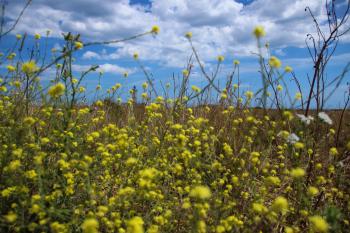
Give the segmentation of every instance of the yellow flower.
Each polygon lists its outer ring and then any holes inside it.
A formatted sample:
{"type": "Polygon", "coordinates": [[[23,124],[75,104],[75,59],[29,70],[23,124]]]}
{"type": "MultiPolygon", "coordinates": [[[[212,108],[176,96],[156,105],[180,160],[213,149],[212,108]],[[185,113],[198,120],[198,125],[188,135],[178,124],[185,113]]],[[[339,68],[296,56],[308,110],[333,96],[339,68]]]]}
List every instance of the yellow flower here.
{"type": "Polygon", "coordinates": [[[37,33],[34,35],[34,36],[36,40],[39,40],[41,37],[41,35],[37,33]]]}
{"type": "Polygon", "coordinates": [[[33,61],[29,61],[22,64],[22,71],[27,74],[30,74],[37,71],[38,70],[38,66],[37,68],[35,61],[31,60],[33,61]]]}
{"type": "Polygon", "coordinates": [[[156,25],[152,27],[151,32],[151,33],[156,34],[157,34],[161,31],[160,30],[159,26],[156,25]]]}
{"type": "Polygon", "coordinates": [[[294,142],[294,147],[297,149],[302,149],[306,146],[304,144],[300,142],[296,142],[295,144],[294,142]]]}
{"type": "Polygon", "coordinates": [[[298,100],[300,100],[302,98],[302,94],[299,92],[298,91],[295,95],[295,99],[298,100]]]}
{"type": "Polygon", "coordinates": [[[290,66],[286,66],[285,68],[285,72],[289,73],[293,71],[293,70],[290,66]]]}
{"type": "Polygon", "coordinates": [[[206,225],[205,221],[201,220],[197,222],[197,232],[200,233],[204,233],[208,232],[206,230],[206,225]]]}
{"type": "Polygon", "coordinates": [[[266,35],[264,28],[261,26],[256,26],[253,32],[254,35],[258,38],[262,37],[266,35]]]}
{"type": "Polygon", "coordinates": [[[127,224],[127,228],[126,232],[129,233],[143,233],[144,231],[143,225],[144,223],[143,219],[140,217],[137,216],[127,221],[126,226],[127,224]]]}
{"type": "Polygon", "coordinates": [[[201,91],[202,90],[198,87],[194,85],[192,85],[191,88],[194,92],[198,92],[197,93],[201,91]]]}
{"type": "Polygon", "coordinates": [[[128,72],[124,72],[123,75],[123,77],[127,78],[128,76],[128,72]]]}
{"type": "Polygon", "coordinates": [[[136,61],[139,57],[138,53],[134,53],[133,56],[133,57],[136,61]]]}
{"type": "Polygon", "coordinates": [[[16,55],[16,53],[11,53],[11,54],[7,56],[8,61],[9,60],[12,60],[16,55]]]}
{"type": "Polygon", "coordinates": [[[14,171],[18,169],[21,165],[21,164],[20,160],[14,160],[10,162],[8,166],[8,169],[12,171],[14,171]]]}
{"type": "Polygon", "coordinates": [[[125,163],[126,163],[127,166],[130,166],[135,164],[139,161],[138,160],[132,157],[131,157],[127,159],[125,163]]]}
{"type": "Polygon", "coordinates": [[[265,180],[268,185],[270,185],[279,186],[281,182],[281,181],[278,177],[272,176],[270,176],[265,179],[265,180]]]}
{"type": "Polygon", "coordinates": [[[143,99],[147,99],[148,98],[148,94],[145,92],[144,91],[141,95],[141,96],[143,99]]]}
{"type": "Polygon", "coordinates": [[[35,123],[35,119],[31,117],[25,117],[23,120],[24,125],[29,126],[33,125],[35,123]]]}
{"type": "Polygon", "coordinates": [[[186,77],[189,75],[189,71],[186,69],[185,68],[182,72],[183,76],[186,77]]]}
{"type": "Polygon", "coordinates": [[[83,231],[83,233],[98,233],[99,224],[97,220],[93,218],[88,218],[90,219],[86,219],[81,226],[81,227],[83,231]]]}
{"type": "Polygon", "coordinates": [[[312,196],[316,196],[319,192],[319,191],[316,187],[312,186],[311,185],[308,189],[308,195],[312,196]]]}
{"type": "Polygon", "coordinates": [[[288,203],[287,199],[281,196],[278,196],[273,202],[271,208],[272,206],[272,210],[274,210],[274,211],[283,213],[287,212],[288,208],[288,203]]]}
{"type": "Polygon", "coordinates": [[[255,212],[260,214],[266,212],[267,210],[267,209],[263,204],[257,203],[253,203],[252,206],[252,210],[255,212]]]}
{"type": "Polygon", "coordinates": [[[220,225],[219,224],[216,228],[216,233],[222,233],[226,232],[226,230],[224,226],[220,225]]]}
{"type": "Polygon", "coordinates": [[[25,176],[29,179],[30,179],[34,180],[37,176],[37,172],[36,174],[35,170],[30,170],[26,172],[25,171],[25,176]]]}
{"type": "Polygon", "coordinates": [[[281,62],[277,57],[273,56],[271,56],[271,58],[269,60],[269,65],[273,68],[280,68],[281,66],[281,62]]]}
{"type": "Polygon", "coordinates": [[[16,69],[14,66],[10,65],[8,65],[7,68],[8,72],[14,72],[16,69]]]}
{"type": "Polygon", "coordinates": [[[60,223],[56,221],[52,223],[51,222],[50,227],[53,233],[63,233],[68,232],[64,224],[60,224],[60,223]]]}
{"type": "Polygon", "coordinates": [[[55,85],[50,87],[48,91],[48,94],[53,98],[57,98],[61,96],[61,94],[62,96],[65,90],[65,87],[63,83],[58,83],[55,85]]]}
{"type": "Polygon", "coordinates": [[[73,44],[75,45],[75,49],[77,49],[78,50],[83,48],[84,46],[82,42],[77,41],[73,44]]]}
{"type": "Polygon", "coordinates": [[[202,185],[194,187],[192,190],[191,190],[189,195],[194,198],[195,198],[203,200],[209,199],[211,196],[211,192],[209,188],[205,186],[200,186],[202,185]]]}
{"type": "Polygon", "coordinates": [[[192,37],[192,32],[187,32],[185,35],[186,38],[191,39],[192,37]]]}
{"type": "Polygon", "coordinates": [[[148,233],[159,233],[160,231],[159,230],[159,226],[157,225],[151,225],[147,230],[148,233]]]}
{"type": "Polygon", "coordinates": [[[0,86],[0,92],[7,92],[7,87],[5,86],[0,86]]]}
{"type": "Polygon", "coordinates": [[[324,233],[328,232],[329,226],[327,222],[320,216],[317,215],[309,217],[309,220],[311,225],[311,229],[315,232],[324,233]]]}
{"type": "Polygon", "coordinates": [[[335,156],[339,154],[338,150],[336,149],[338,148],[333,147],[331,149],[330,147],[329,153],[331,156],[335,156]]]}
{"type": "Polygon", "coordinates": [[[254,93],[250,91],[246,91],[245,94],[245,95],[248,99],[252,99],[252,98],[254,95],[254,93]]]}
{"type": "Polygon", "coordinates": [[[238,60],[234,60],[233,64],[234,62],[234,65],[239,65],[240,63],[240,61],[238,60]]]}
{"type": "Polygon", "coordinates": [[[284,232],[287,233],[294,233],[294,232],[293,228],[289,227],[285,227],[285,228],[284,232]]]}
{"type": "Polygon", "coordinates": [[[300,178],[304,176],[305,174],[305,170],[301,168],[294,168],[296,169],[292,169],[290,173],[291,177],[296,178],[300,178]]]}
{"type": "Polygon", "coordinates": [[[11,211],[6,215],[4,215],[5,220],[9,223],[12,223],[16,221],[17,217],[16,213],[15,213],[11,211]]]}
{"type": "Polygon", "coordinates": [[[224,60],[224,56],[220,55],[217,57],[218,62],[223,62],[224,60]]]}
{"type": "Polygon", "coordinates": [[[282,85],[278,85],[277,88],[278,91],[282,91],[283,90],[283,86],[282,85]]]}
{"type": "Polygon", "coordinates": [[[21,34],[17,34],[16,37],[16,39],[20,40],[22,37],[22,35],[21,34]]]}
{"type": "Polygon", "coordinates": [[[143,88],[146,89],[147,89],[148,85],[147,81],[146,83],[145,81],[142,85],[143,88]]]}

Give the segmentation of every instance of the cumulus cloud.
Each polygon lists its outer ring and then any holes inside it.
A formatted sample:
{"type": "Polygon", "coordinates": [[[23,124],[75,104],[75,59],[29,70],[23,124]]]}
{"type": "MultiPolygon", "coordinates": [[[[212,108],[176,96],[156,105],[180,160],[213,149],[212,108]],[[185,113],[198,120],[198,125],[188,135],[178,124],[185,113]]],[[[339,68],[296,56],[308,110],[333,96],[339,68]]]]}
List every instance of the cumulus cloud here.
{"type": "Polygon", "coordinates": [[[82,56],[83,59],[100,59],[101,57],[98,53],[91,51],[86,51],[82,56]]]}
{"type": "MultiPolygon", "coordinates": [[[[67,1],[45,0],[36,0],[25,14],[15,32],[43,32],[50,28],[58,38],[62,32],[72,31],[81,34],[84,41],[101,41],[121,38],[149,30],[154,23],[160,26],[162,32],[155,38],[149,36],[126,43],[112,45],[116,50],[109,54],[102,54],[90,51],[84,53],[83,58],[104,60],[131,57],[134,52],[138,52],[141,59],[158,62],[162,65],[178,67],[184,66],[191,53],[190,47],[183,35],[188,31],[193,32],[193,42],[204,62],[214,60],[220,54],[230,57],[245,56],[252,56],[252,51],[256,51],[256,42],[252,35],[253,28],[257,25],[262,25],[266,28],[267,34],[265,40],[270,42],[271,46],[277,53],[281,53],[283,48],[290,46],[305,47],[305,37],[307,33],[315,31],[312,20],[304,9],[309,6],[318,20],[324,21],[326,17],[324,10],[325,0],[256,0],[247,5],[231,0],[153,0],[150,6],[133,5],[127,0],[77,0],[67,1]]],[[[14,20],[25,0],[13,0],[8,5],[8,17],[14,20]]],[[[344,42],[350,42],[350,37],[346,37],[344,42]]],[[[336,4],[343,4],[342,0],[336,4]]]]}
{"type": "MultiPolygon", "coordinates": [[[[97,70],[100,72],[115,74],[122,74],[126,73],[131,74],[135,72],[137,70],[134,68],[127,68],[119,66],[115,64],[105,63],[106,64],[101,64],[97,70]]],[[[73,66],[73,70],[77,72],[83,72],[88,70],[91,66],[87,65],[82,65],[74,64],[73,66]]]]}

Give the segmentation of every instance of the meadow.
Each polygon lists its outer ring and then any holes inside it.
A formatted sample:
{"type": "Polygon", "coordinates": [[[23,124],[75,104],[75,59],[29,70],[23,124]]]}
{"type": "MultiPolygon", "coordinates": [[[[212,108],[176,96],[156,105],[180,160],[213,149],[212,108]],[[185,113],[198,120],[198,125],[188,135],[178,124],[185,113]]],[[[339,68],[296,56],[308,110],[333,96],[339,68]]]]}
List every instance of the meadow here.
{"type": "MultiPolygon", "coordinates": [[[[161,33],[161,28],[154,26],[148,31],[122,40],[91,43],[84,43],[78,34],[68,33],[64,35],[65,45],[61,51],[54,51],[51,61],[44,64],[39,63],[40,46],[34,46],[29,59],[22,59],[21,53],[26,49],[26,35],[16,34],[13,48],[1,52],[0,65],[6,70],[0,76],[0,232],[82,232],[86,233],[105,232],[135,233],[180,232],[283,232],[287,233],[306,232],[348,232],[350,222],[350,117],[348,96],[343,109],[327,110],[321,105],[325,91],[322,86],[322,55],[315,60],[315,84],[310,83],[310,93],[289,93],[283,81],[286,76],[293,75],[292,67],[282,65],[276,56],[265,57],[261,51],[270,47],[261,42],[266,33],[261,25],[252,30],[260,53],[256,56],[263,86],[257,92],[240,90],[238,69],[241,64],[238,60],[232,61],[233,69],[223,87],[216,84],[217,73],[209,74],[201,64],[197,51],[193,45],[191,32],[184,34],[192,48],[192,58],[175,86],[165,86],[163,91],[157,90],[154,82],[135,53],[133,58],[145,72],[145,81],[139,89],[143,93],[136,94],[133,88],[125,101],[118,100],[121,84],[117,84],[104,91],[99,84],[94,92],[105,92],[102,98],[87,102],[83,101],[87,94],[83,83],[87,74],[97,71],[95,66],[76,76],[72,67],[75,52],[91,45],[117,43],[161,33]],[[189,81],[195,65],[207,81],[205,87],[190,86],[189,81]],[[39,78],[47,69],[53,69],[55,74],[49,86],[43,86],[39,78]],[[215,105],[207,102],[213,95],[219,96],[215,105]]],[[[41,43],[43,35],[35,34],[35,44],[41,43]]],[[[225,58],[217,56],[217,71],[225,58]]]]}

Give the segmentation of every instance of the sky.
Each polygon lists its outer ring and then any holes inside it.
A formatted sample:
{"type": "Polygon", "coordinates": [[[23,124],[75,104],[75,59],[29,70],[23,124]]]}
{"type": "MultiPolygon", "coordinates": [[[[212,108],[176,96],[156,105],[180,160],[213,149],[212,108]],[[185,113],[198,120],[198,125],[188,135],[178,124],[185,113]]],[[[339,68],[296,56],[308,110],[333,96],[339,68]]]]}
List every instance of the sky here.
{"type": "MultiPolygon", "coordinates": [[[[29,35],[29,47],[35,43],[33,36],[37,32],[44,36],[40,42],[41,46],[47,44],[45,48],[62,48],[62,32],[80,33],[83,42],[113,40],[127,37],[150,30],[154,24],[160,26],[160,33],[156,36],[149,35],[132,41],[104,46],[89,46],[75,53],[76,60],[74,68],[78,75],[92,65],[99,65],[104,72],[101,82],[104,91],[116,83],[122,83],[125,92],[135,85],[140,89],[142,84],[146,79],[142,71],[133,58],[133,53],[138,53],[140,61],[151,74],[155,81],[157,88],[161,91],[161,85],[172,81],[173,75],[179,78],[191,54],[191,47],[184,36],[188,31],[193,33],[192,41],[208,73],[214,72],[217,62],[217,55],[225,56],[218,78],[222,84],[233,68],[233,60],[239,60],[241,85],[243,90],[256,90],[262,87],[257,55],[257,44],[252,32],[256,25],[265,27],[266,35],[261,41],[270,43],[270,54],[276,56],[282,61],[283,67],[287,65],[292,67],[300,81],[305,95],[308,88],[307,75],[312,76],[312,61],[306,48],[305,40],[308,33],[315,34],[315,28],[312,20],[305,7],[309,7],[320,22],[322,28],[326,30],[325,0],[175,0],[72,0],[68,1],[46,0],[34,0],[31,4],[12,33],[0,41],[0,50],[11,46],[17,33],[29,35]],[[52,31],[48,37],[44,39],[47,30],[52,31]],[[124,71],[129,73],[128,78],[123,78],[124,71]]],[[[350,60],[350,32],[342,38],[327,71],[327,78],[330,80],[340,74],[350,60]]],[[[5,27],[12,24],[25,4],[25,0],[6,0],[5,27]]],[[[326,106],[333,108],[341,107],[344,103],[344,94],[347,89],[346,82],[350,82],[349,74],[326,106]]],[[[194,71],[190,79],[191,85],[202,86],[206,83],[195,62],[194,71]]],[[[92,91],[98,82],[98,72],[88,76],[83,84],[92,91]]],[[[297,90],[289,75],[285,75],[286,84],[293,95],[297,90]]],[[[343,12],[347,0],[337,0],[337,12],[343,12]]],[[[54,78],[48,73],[43,78],[44,82],[54,78]]]]}

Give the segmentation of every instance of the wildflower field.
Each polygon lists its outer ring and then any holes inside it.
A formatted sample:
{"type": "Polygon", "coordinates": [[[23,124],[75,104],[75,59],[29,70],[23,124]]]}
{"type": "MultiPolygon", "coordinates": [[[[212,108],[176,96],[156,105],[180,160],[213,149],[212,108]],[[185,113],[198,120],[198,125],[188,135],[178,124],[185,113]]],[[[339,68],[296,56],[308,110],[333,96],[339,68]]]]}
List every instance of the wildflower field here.
{"type": "MultiPolygon", "coordinates": [[[[286,232],[350,232],[350,115],[348,101],[343,109],[327,110],[320,104],[322,92],[290,93],[282,80],[293,73],[292,67],[282,65],[276,56],[265,56],[262,51],[269,48],[262,43],[266,32],[261,25],[251,30],[260,52],[256,59],[263,86],[257,91],[240,91],[238,60],[233,61],[233,71],[227,78],[224,88],[215,83],[216,73],[210,76],[200,62],[197,51],[193,45],[191,31],[184,35],[192,47],[193,61],[183,70],[176,91],[170,85],[162,92],[155,88],[155,83],[134,53],[134,59],[145,72],[145,81],[138,89],[143,91],[139,96],[131,89],[125,101],[118,100],[121,88],[119,83],[104,91],[99,84],[94,92],[105,92],[102,98],[91,101],[83,101],[88,94],[83,84],[86,75],[97,70],[94,66],[77,76],[73,74],[74,52],[95,44],[84,42],[79,35],[68,33],[64,35],[65,46],[43,65],[35,55],[25,60],[21,58],[26,42],[26,35],[17,34],[12,49],[1,51],[0,65],[7,70],[1,73],[0,92],[0,232],[83,232],[87,233],[104,232],[150,233],[163,232],[286,232]],[[208,82],[204,87],[190,86],[191,72],[196,65],[208,82]],[[49,68],[55,71],[50,85],[44,86],[39,78],[49,68]],[[209,104],[206,100],[214,94],[218,96],[216,104],[209,104]],[[315,100],[315,108],[308,105],[315,100]],[[291,99],[288,105],[286,95],[291,99]]],[[[131,40],[161,33],[161,28],[154,26],[149,31],[118,41],[100,42],[105,44],[131,40]]],[[[217,56],[217,71],[225,57],[217,56]]],[[[42,35],[36,34],[35,43],[42,43],[42,35]]],[[[39,54],[39,46],[32,48],[33,54],[39,54]]],[[[319,80],[316,73],[316,85],[309,88],[315,89],[319,80]]]]}

